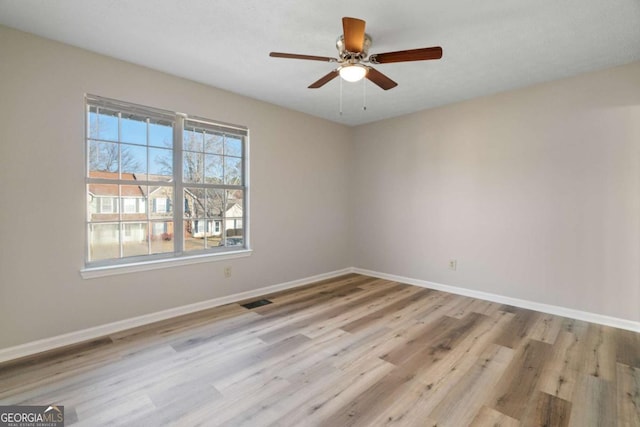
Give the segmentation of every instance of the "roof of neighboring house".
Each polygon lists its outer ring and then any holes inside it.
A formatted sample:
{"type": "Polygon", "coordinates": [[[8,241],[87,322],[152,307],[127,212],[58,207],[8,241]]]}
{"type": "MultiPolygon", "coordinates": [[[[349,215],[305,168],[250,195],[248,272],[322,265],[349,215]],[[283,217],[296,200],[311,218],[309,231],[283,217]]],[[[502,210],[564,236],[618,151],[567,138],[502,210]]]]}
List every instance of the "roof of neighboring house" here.
{"type": "MultiPolygon", "coordinates": [[[[89,192],[98,197],[119,197],[119,192],[118,185],[114,184],[103,184],[91,183],[89,186],[89,192]]],[[[131,173],[122,173],[122,177],[120,179],[117,172],[91,171],[90,176],[91,178],[114,179],[119,179],[135,181],[135,175],[131,173]]],[[[122,196],[127,197],[144,197],[143,191],[138,185],[132,184],[134,185],[128,185],[122,186],[122,196]]]]}
{"type": "MultiPolygon", "coordinates": [[[[131,181],[131,185],[122,184],[122,197],[145,197],[147,186],[140,186],[136,184],[137,178],[135,173],[122,173],[120,178],[117,172],[97,171],[90,171],[89,178],[107,179],[131,181]]],[[[89,186],[89,192],[95,196],[100,197],[118,197],[118,184],[105,184],[91,183],[89,186]]],[[[163,175],[148,175],[150,180],[162,180],[162,178],[170,178],[163,175]]],[[[163,187],[161,186],[149,186],[149,192],[150,194],[163,187]]]]}
{"type": "MultiPolygon", "coordinates": [[[[93,170],[88,173],[90,178],[113,179],[120,179],[118,173],[119,172],[101,171],[93,171],[93,170]]],[[[135,180],[135,175],[132,173],[122,173],[122,179],[126,179],[135,180]]]]}

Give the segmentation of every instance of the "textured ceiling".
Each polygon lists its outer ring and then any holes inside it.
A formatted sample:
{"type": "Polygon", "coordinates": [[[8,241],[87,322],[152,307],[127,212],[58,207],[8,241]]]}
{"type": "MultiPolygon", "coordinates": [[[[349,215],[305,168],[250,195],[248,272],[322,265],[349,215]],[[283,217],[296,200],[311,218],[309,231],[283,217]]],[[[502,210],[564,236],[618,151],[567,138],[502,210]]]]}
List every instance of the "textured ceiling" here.
{"type": "Polygon", "coordinates": [[[640,0],[430,0],[405,0],[397,2],[382,0],[322,1],[260,0],[134,0],[0,0],[0,23],[4,25],[251,97],[349,125],[361,124],[480,96],[640,60],[640,0]],[[339,115],[340,79],[335,79],[321,89],[311,90],[307,86],[334,68],[334,63],[269,58],[269,51],[276,51],[336,57],[335,40],[342,30],[341,19],[344,15],[364,19],[373,41],[370,54],[438,45],[444,49],[442,60],[378,65],[378,69],[400,84],[397,88],[385,92],[369,82],[343,83],[343,114],[339,115]],[[367,110],[362,109],[365,92],[367,110]]]}

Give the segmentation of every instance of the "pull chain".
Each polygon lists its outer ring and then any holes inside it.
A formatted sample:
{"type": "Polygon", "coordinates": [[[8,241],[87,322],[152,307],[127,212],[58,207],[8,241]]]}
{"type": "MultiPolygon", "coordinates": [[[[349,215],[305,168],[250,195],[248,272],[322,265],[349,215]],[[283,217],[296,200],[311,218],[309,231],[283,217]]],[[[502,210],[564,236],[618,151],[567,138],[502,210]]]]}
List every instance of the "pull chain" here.
{"type": "Polygon", "coordinates": [[[362,80],[363,82],[363,111],[366,111],[367,107],[366,106],[366,79],[363,78],[362,80]]]}
{"type": "Polygon", "coordinates": [[[339,78],[340,82],[340,87],[339,106],[339,115],[342,116],[343,112],[343,79],[341,78],[339,78]]]}

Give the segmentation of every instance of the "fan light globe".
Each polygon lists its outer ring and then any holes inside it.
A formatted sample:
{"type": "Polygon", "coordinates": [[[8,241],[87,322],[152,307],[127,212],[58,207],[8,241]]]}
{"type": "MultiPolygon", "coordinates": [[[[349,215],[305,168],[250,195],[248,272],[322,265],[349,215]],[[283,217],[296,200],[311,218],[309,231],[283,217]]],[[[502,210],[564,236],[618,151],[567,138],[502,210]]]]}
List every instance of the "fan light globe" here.
{"type": "Polygon", "coordinates": [[[346,81],[351,82],[356,82],[364,78],[367,73],[367,68],[363,66],[358,64],[353,64],[355,65],[350,65],[344,66],[340,68],[339,73],[340,77],[346,81]]]}

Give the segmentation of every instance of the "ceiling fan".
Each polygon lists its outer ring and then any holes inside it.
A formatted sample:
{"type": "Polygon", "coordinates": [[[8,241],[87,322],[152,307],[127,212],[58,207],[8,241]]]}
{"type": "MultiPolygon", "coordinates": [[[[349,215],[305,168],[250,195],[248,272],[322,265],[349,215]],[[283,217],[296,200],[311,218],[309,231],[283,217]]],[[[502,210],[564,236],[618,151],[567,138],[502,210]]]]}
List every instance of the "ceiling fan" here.
{"type": "Polygon", "coordinates": [[[366,78],[384,90],[388,90],[397,86],[396,82],[367,64],[380,64],[438,59],[442,58],[442,48],[438,46],[432,47],[383,53],[367,55],[373,39],[365,31],[365,21],[356,18],[342,17],[343,35],[339,36],[336,42],[336,46],[339,52],[339,58],[274,52],[269,53],[271,57],[281,58],[310,60],[339,63],[338,67],[309,86],[313,89],[321,87],[338,76],[347,81],[354,82],[366,78]]]}

